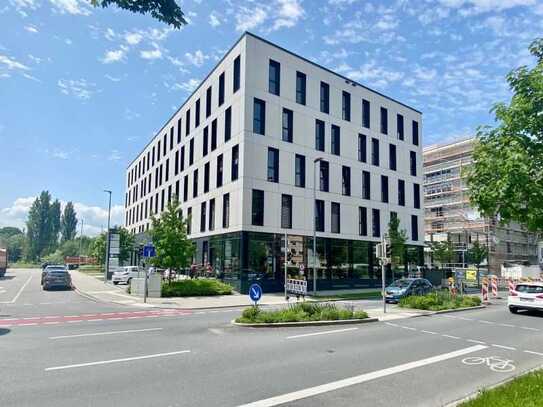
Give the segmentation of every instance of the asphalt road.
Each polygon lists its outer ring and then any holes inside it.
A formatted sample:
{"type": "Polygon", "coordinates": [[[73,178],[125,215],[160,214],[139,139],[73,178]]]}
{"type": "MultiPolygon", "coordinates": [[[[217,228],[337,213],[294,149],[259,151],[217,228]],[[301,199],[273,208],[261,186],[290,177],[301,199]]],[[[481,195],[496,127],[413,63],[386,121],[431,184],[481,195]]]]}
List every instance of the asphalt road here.
{"type": "Polygon", "coordinates": [[[543,317],[539,315],[511,315],[502,303],[481,310],[351,326],[333,327],[254,329],[234,327],[230,323],[240,310],[167,311],[96,303],[69,291],[41,292],[38,271],[10,270],[7,279],[0,279],[0,365],[1,377],[0,406],[255,406],[348,406],[359,405],[382,406],[442,406],[478,389],[501,381],[514,374],[543,364],[543,317]],[[497,357],[488,364],[487,357],[497,357]]]}

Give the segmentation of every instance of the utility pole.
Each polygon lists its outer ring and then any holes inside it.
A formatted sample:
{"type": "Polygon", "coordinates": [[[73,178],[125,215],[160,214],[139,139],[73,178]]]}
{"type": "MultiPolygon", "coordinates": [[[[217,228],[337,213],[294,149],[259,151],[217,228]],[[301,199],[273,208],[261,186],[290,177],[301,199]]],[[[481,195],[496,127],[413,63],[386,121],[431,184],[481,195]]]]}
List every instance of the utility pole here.
{"type": "Polygon", "coordinates": [[[316,265],[317,261],[316,244],[316,164],[324,159],[320,157],[313,160],[313,165],[314,163],[313,172],[314,177],[313,182],[313,295],[316,296],[317,286],[317,278],[316,265]]]}
{"type": "Polygon", "coordinates": [[[390,244],[387,240],[387,236],[385,235],[382,240],[381,243],[377,244],[376,249],[376,257],[380,260],[381,266],[382,291],[383,307],[383,312],[386,313],[386,291],[385,293],[386,285],[385,279],[386,277],[386,272],[385,268],[387,263],[387,246],[390,244]]]}
{"type": "Polygon", "coordinates": [[[289,299],[288,298],[287,291],[287,279],[288,275],[287,272],[287,268],[288,238],[287,232],[285,229],[285,233],[284,237],[285,241],[284,250],[284,290],[285,300],[289,299]]]}
{"type": "Polygon", "coordinates": [[[81,230],[80,235],[79,250],[79,254],[78,263],[79,269],[81,266],[81,257],[82,247],[83,229],[84,220],[82,217],[81,222],[81,230]]]}
{"type": "Polygon", "coordinates": [[[107,279],[109,271],[109,267],[110,245],[110,225],[111,203],[111,199],[112,191],[108,190],[103,191],[109,194],[108,215],[107,233],[106,250],[106,264],[104,272],[105,273],[104,278],[104,283],[107,283],[107,279]]]}

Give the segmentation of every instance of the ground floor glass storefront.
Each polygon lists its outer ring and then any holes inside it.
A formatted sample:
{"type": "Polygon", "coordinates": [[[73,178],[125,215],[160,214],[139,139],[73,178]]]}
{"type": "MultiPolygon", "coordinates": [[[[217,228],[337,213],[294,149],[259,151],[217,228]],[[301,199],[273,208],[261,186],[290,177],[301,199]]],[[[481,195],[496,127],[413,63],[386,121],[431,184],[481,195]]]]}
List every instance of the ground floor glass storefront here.
{"type": "MultiPolygon", "coordinates": [[[[245,294],[252,283],[259,283],[265,292],[279,292],[283,290],[285,248],[284,235],[278,234],[247,232],[238,232],[194,240],[196,247],[194,264],[210,264],[215,274],[241,292],[245,294]]],[[[360,288],[377,288],[381,286],[381,271],[375,255],[375,243],[365,241],[325,238],[317,237],[316,247],[317,255],[316,267],[317,281],[317,290],[360,288]]],[[[313,238],[306,236],[288,235],[287,258],[287,270],[289,277],[308,279],[308,287],[313,287],[313,238]],[[303,274],[299,271],[303,265],[303,274]]],[[[394,275],[388,268],[387,282],[408,273],[407,268],[423,264],[423,246],[407,246],[403,264],[396,267],[394,275]]]]}

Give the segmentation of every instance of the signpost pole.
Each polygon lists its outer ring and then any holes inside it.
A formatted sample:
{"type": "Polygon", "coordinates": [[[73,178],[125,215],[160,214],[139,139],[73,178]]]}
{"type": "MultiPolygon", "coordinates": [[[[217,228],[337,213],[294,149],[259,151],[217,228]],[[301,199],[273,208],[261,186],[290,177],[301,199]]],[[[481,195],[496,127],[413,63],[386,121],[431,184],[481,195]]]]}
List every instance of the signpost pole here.
{"type": "Polygon", "coordinates": [[[287,260],[288,240],[288,236],[286,230],[284,236],[285,240],[284,253],[284,290],[285,300],[288,300],[287,289],[287,260]]]}
{"type": "Polygon", "coordinates": [[[143,302],[146,303],[147,299],[147,295],[148,277],[148,265],[146,271],[145,269],[144,284],[144,289],[143,298],[143,302]]]}
{"type": "Polygon", "coordinates": [[[386,239],[384,238],[383,237],[382,244],[382,251],[381,256],[384,256],[380,258],[381,264],[381,268],[382,286],[383,308],[383,312],[385,313],[387,312],[386,307],[386,294],[385,289],[386,285],[385,280],[386,275],[385,268],[385,258],[387,251],[386,243],[386,239]]]}
{"type": "Polygon", "coordinates": [[[112,191],[108,190],[103,191],[109,194],[108,215],[107,232],[106,253],[106,263],[104,273],[104,283],[107,283],[109,271],[110,246],[110,229],[111,207],[111,199],[112,191]]]}

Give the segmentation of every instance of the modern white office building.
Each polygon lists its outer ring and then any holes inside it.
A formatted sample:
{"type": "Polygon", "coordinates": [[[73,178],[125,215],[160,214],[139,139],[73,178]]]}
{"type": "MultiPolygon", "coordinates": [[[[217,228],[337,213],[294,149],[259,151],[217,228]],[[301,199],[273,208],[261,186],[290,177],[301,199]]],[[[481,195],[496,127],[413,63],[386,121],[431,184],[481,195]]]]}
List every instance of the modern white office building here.
{"type": "Polygon", "coordinates": [[[210,264],[224,279],[244,292],[252,281],[259,281],[266,291],[283,289],[284,235],[288,235],[288,269],[292,274],[305,266],[305,276],[312,280],[314,226],[317,234],[317,281],[319,289],[377,286],[381,282],[373,247],[386,233],[390,216],[398,216],[408,236],[408,262],[423,263],[424,213],[421,189],[423,173],[422,166],[421,113],[414,109],[252,34],[245,33],[128,167],[126,175],[126,226],[132,233],[144,233],[150,225],[150,214],[161,214],[170,198],[179,196],[182,214],[190,219],[189,236],[197,244],[196,264],[210,264]],[[314,197],[314,175],[316,179],[316,201],[314,197]]]}

